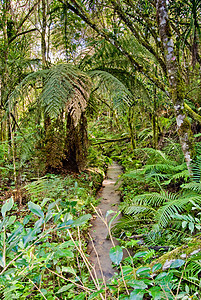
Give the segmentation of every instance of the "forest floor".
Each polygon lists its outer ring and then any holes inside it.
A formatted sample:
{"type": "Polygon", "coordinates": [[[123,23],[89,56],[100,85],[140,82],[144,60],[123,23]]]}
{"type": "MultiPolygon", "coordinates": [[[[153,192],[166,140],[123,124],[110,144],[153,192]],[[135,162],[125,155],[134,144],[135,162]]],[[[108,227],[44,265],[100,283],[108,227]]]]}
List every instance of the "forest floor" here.
{"type": "MultiPolygon", "coordinates": [[[[112,263],[109,256],[109,252],[112,246],[119,244],[114,238],[112,243],[108,236],[108,229],[104,221],[108,224],[111,219],[115,213],[107,214],[111,210],[117,212],[120,201],[120,193],[118,189],[120,182],[117,182],[119,177],[122,173],[122,169],[116,162],[112,162],[114,163],[108,167],[107,176],[103,182],[102,187],[97,196],[100,201],[100,203],[97,208],[97,213],[91,223],[92,226],[89,233],[92,239],[89,243],[88,248],[89,258],[90,262],[94,265],[94,276],[97,276],[97,278],[105,280],[109,280],[114,274],[115,270],[112,266],[112,263]]],[[[119,215],[112,223],[114,225],[120,217],[119,215]]]]}

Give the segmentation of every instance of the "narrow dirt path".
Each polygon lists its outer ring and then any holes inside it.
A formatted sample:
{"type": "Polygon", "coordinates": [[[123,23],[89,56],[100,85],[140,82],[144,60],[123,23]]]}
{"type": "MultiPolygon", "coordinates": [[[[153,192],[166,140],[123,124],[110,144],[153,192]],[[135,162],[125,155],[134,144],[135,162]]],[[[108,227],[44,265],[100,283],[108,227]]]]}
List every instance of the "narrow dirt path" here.
{"type": "MultiPolygon", "coordinates": [[[[88,246],[88,253],[90,254],[89,259],[93,266],[94,264],[94,271],[98,278],[102,279],[102,274],[105,278],[106,281],[113,276],[115,271],[112,267],[112,264],[109,255],[110,248],[114,246],[108,238],[108,231],[105,225],[101,219],[97,215],[96,218],[91,222],[92,226],[89,233],[92,238],[96,251],[95,251],[91,241],[88,246]],[[97,254],[94,252],[98,252],[99,262],[98,261],[97,254]],[[101,269],[99,268],[101,264],[101,269]],[[101,272],[102,268],[102,273],[101,272]]],[[[108,169],[106,178],[103,182],[103,186],[98,194],[97,198],[101,198],[101,201],[97,208],[97,211],[102,213],[105,219],[107,211],[111,210],[118,211],[118,205],[120,202],[120,195],[119,191],[117,191],[119,184],[115,184],[119,177],[122,172],[121,168],[115,161],[108,169]]],[[[114,213],[107,217],[108,222],[114,214],[114,213]]],[[[115,239],[115,245],[119,244],[115,239]]]]}

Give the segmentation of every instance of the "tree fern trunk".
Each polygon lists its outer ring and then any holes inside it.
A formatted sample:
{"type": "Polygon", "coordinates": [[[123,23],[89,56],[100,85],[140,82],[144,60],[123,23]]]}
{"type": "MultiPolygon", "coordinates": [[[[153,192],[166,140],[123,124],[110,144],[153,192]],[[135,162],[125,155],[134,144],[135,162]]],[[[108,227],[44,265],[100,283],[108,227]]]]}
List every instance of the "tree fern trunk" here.
{"type": "Polygon", "coordinates": [[[190,162],[192,161],[194,154],[194,144],[192,136],[191,126],[189,121],[186,116],[184,106],[184,83],[180,74],[179,69],[178,63],[176,58],[176,54],[175,47],[170,27],[169,22],[168,10],[166,4],[166,0],[157,0],[156,3],[157,16],[157,20],[159,28],[159,32],[163,45],[165,53],[167,70],[168,75],[169,87],[170,92],[174,108],[177,124],[177,131],[179,136],[180,142],[182,149],[189,171],[190,171],[190,162]]]}
{"type": "Polygon", "coordinates": [[[66,134],[65,155],[66,157],[63,163],[64,168],[71,171],[78,172],[82,171],[85,168],[87,159],[88,138],[87,135],[87,121],[86,117],[84,113],[82,113],[79,123],[75,127],[74,121],[71,116],[70,111],[67,116],[66,134]]]}

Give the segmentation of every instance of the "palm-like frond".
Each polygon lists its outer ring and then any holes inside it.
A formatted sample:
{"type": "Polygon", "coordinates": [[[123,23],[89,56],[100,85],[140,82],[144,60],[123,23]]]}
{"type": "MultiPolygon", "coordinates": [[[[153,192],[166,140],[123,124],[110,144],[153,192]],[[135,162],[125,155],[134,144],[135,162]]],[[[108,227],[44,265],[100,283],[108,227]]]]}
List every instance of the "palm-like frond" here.
{"type": "Polygon", "coordinates": [[[21,95],[27,90],[29,91],[28,86],[30,83],[35,82],[39,80],[43,86],[42,91],[39,102],[45,113],[51,117],[49,118],[56,118],[63,109],[66,109],[71,115],[74,121],[75,127],[78,122],[83,111],[85,111],[87,105],[87,101],[89,97],[90,86],[91,82],[89,76],[85,74],[73,66],[66,64],[60,64],[52,67],[51,69],[34,72],[26,76],[22,81],[16,88],[10,96],[9,101],[11,101],[21,95]]]}
{"type": "Polygon", "coordinates": [[[163,191],[160,195],[159,193],[144,194],[133,197],[133,198],[130,202],[121,204],[120,208],[123,212],[127,214],[138,215],[146,213],[150,214],[153,213],[153,219],[157,222],[160,227],[166,227],[169,221],[173,218],[175,214],[179,213],[185,210],[190,206],[192,206],[192,202],[199,204],[201,203],[201,196],[194,194],[193,196],[192,194],[181,196],[180,197],[174,194],[168,193],[163,191]]]}
{"type": "Polygon", "coordinates": [[[181,187],[184,189],[186,189],[194,191],[198,193],[201,193],[201,182],[197,183],[199,182],[189,182],[191,183],[183,184],[181,187]]]}
{"type": "Polygon", "coordinates": [[[177,197],[176,195],[164,192],[160,193],[162,194],[157,193],[153,193],[138,195],[132,198],[132,200],[128,203],[124,203],[120,206],[122,211],[127,214],[136,214],[142,211],[144,206],[144,210],[157,211],[157,208],[164,204],[166,202],[168,202],[176,199],[177,197]],[[153,208],[155,207],[156,209],[153,208]]]}
{"type": "Polygon", "coordinates": [[[186,169],[178,173],[172,175],[171,173],[170,178],[170,179],[166,181],[165,181],[161,184],[166,185],[167,185],[171,183],[172,181],[176,181],[180,179],[182,179],[186,181],[189,179],[190,175],[188,170],[186,169]]]}
{"type": "Polygon", "coordinates": [[[85,111],[87,105],[87,101],[89,97],[89,90],[90,80],[88,76],[69,64],[60,64],[50,69],[45,80],[45,84],[40,98],[46,112],[49,116],[53,118],[57,117],[61,110],[66,106],[72,117],[76,126],[80,118],[82,112],[85,111]]]}
{"type": "Polygon", "coordinates": [[[108,72],[100,70],[89,71],[88,73],[95,82],[98,90],[102,93],[108,92],[109,91],[115,103],[115,106],[120,103],[122,104],[123,103],[128,105],[133,97],[130,91],[129,90],[119,79],[108,72]]]}
{"type": "Polygon", "coordinates": [[[191,164],[192,172],[192,178],[194,181],[199,183],[201,180],[201,157],[199,156],[197,156],[195,161],[191,164]]]}

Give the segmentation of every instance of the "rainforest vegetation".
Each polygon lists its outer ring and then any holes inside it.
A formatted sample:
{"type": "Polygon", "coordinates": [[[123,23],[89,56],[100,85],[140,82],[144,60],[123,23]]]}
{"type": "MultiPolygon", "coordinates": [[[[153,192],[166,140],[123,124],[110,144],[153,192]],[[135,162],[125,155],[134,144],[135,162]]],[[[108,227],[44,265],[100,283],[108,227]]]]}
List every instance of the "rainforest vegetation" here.
{"type": "MultiPolygon", "coordinates": [[[[77,300],[92,299],[112,300],[171,299],[201,299],[201,112],[201,0],[0,0],[0,191],[1,209],[0,232],[0,299],[73,299],[77,300]],[[116,268],[114,276],[107,282],[92,276],[87,246],[89,241],[88,230],[98,202],[96,195],[107,172],[107,167],[114,161],[122,166],[123,171],[120,180],[121,203],[119,207],[122,216],[115,225],[109,222],[109,235],[114,237],[120,242],[107,253],[116,268]],[[127,253],[123,260],[123,250],[127,253]]],[[[119,213],[110,211],[114,219],[119,213]]]]}

